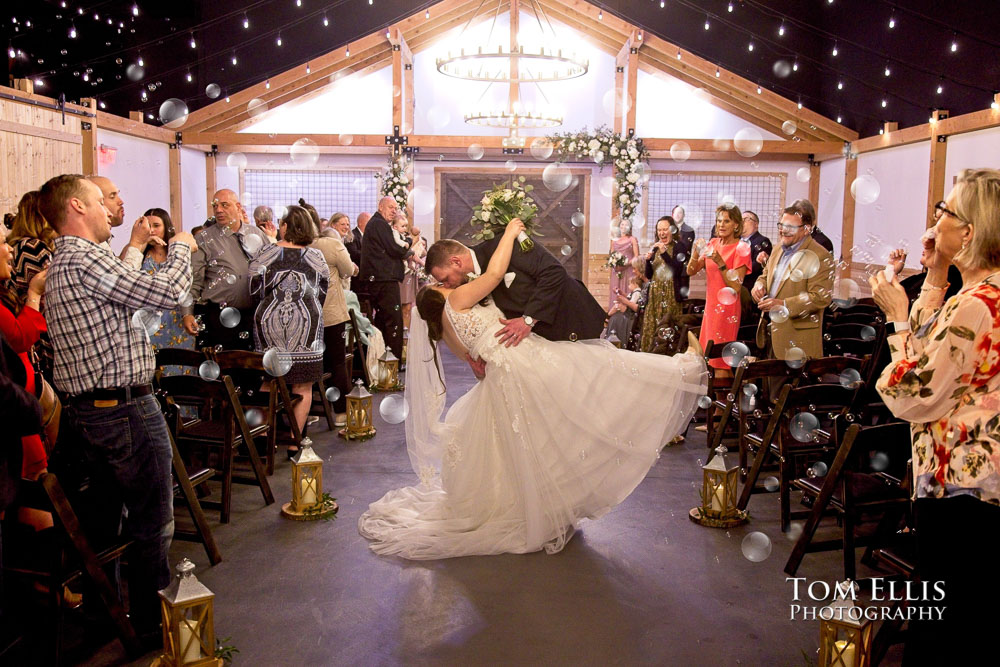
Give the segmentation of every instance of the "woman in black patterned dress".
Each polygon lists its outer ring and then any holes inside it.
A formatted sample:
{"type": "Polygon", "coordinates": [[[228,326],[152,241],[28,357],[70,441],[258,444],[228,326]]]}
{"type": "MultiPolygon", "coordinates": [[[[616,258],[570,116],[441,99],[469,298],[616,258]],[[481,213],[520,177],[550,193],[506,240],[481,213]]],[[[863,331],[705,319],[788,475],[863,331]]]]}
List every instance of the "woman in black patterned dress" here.
{"type": "MultiPolygon", "coordinates": [[[[29,284],[34,276],[46,268],[51,260],[52,252],[52,240],[55,236],[55,232],[38,209],[37,204],[37,191],[32,191],[25,194],[20,200],[12,228],[7,240],[13,251],[13,262],[12,281],[18,297],[18,309],[27,296],[29,284]]],[[[36,368],[51,384],[52,374],[53,349],[47,332],[43,331],[34,347],[36,368]]],[[[44,309],[44,295],[40,308],[44,309]]]]}

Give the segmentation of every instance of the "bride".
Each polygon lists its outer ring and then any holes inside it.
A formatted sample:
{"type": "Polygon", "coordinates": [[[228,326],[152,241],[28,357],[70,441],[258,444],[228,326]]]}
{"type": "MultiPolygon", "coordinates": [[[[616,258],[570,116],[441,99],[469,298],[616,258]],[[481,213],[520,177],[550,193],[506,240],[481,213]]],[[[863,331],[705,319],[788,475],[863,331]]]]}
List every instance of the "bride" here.
{"type": "Polygon", "coordinates": [[[359,517],[359,530],[376,553],[420,560],[501,553],[558,552],[564,547],[582,518],[597,519],[625,499],[640,483],[657,460],[661,446],[685,430],[700,397],[706,393],[706,366],[693,345],[687,353],[671,357],[619,350],[604,341],[552,342],[532,334],[515,347],[505,347],[496,337],[503,315],[489,297],[505,275],[522,222],[511,220],[484,274],[456,288],[426,286],[416,297],[418,314],[411,328],[405,396],[410,408],[406,431],[408,453],[420,484],[390,491],[359,517]],[[445,390],[437,345],[442,340],[460,343],[472,357],[487,361],[486,377],[445,411],[445,390]]]}

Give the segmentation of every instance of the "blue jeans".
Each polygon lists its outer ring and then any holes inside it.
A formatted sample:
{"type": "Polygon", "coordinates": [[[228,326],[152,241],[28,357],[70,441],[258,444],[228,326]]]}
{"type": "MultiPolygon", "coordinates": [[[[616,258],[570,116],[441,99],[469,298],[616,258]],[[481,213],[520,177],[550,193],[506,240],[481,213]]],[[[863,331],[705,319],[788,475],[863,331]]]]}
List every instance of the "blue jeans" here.
{"type": "Polygon", "coordinates": [[[67,411],[91,472],[91,485],[100,497],[91,528],[98,549],[114,539],[121,530],[124,506],[125,531],[135,541],[129,555],[129,586],[130,616],[137,633],[145,634],[157,631],[160,616],[158,591],[170,583],[168,552],[173,534],[172,452],[166,423],[157,400],[151,394],[111,407],[95,407],[93,401],[71,400],[67,411]]]}

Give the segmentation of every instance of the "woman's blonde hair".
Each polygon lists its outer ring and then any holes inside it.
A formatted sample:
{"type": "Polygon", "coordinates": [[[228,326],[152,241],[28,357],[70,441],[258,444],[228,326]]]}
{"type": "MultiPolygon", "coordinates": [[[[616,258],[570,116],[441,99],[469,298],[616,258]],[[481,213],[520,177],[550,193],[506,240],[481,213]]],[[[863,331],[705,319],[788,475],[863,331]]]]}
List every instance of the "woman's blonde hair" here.
{"type": "Polygon", "coordinates": [[[19,240],[25,238],[39,239],[51,248],[52,241],[57,234],[40,211],[38,204],[38,191],[30,191],[23,195],[18,205],[17,212],[14,218],[11,232],[6,242],[12,245],[19,240]]]}
{"type": "Polygon", "coordinates": [[[981,168],[979,169],[966,169],[961,172],[956,183],[955,212],[961,220],[970,224],[974,227],[975,232],[970,243],[958,252],[953,259],[956,265],[972,269],[990,269],[1000,267],[1000,170],[981,168]]]}

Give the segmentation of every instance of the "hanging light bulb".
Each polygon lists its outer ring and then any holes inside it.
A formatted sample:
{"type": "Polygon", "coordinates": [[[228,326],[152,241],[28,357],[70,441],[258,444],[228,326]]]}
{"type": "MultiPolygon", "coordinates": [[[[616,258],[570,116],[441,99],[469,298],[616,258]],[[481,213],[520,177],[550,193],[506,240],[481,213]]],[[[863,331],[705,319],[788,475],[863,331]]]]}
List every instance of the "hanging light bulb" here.
{"type": "Polygon", "coordinates": [[[301,7],[302,5],[302,0],[296,0],[296,5],[297,7],[301,7]]]}
{"type": "Polygon", "coordinates": [[[10,45],[8,50],[8,54],[11,59],[15,58],[16,57],[16,53],[15,49],[10,45]]]}
{"type": "Polygon", "coordinates": [[[309,74],[311,73],[311,67],[309,63],[307,63],[306,68],[306,73],[309,74]]]}
{"type": "Polygon", "coordinates": [[[717,78],[721,77],[721,74],[719,66],[718,65],[716,70],[715,75],[717,78]]]}
{"type": "Polygon", "coordinates": [[[838,124],[842,123],[842,117],[839,115],[838,114],[836,121],[838,124]]]}
{"type": "Polygon", "coordinates": [[[882,135],[884,134],[884,127],[879,129],[879,134],[882,135]]]}
{"type": "Polygon", "coordinates": [[[277,46],[282,46],[282,39],[279,31],[276,41],[277,46]]]}
{"type": "Polygon", "coordinates": [[[682,56],[680,48],[678,48],[676,56],[677,59],[680,60],[682,59],[682,56]]]}
{"type": "Polygon", "coordinates": [[[785,33],[785,28],[783,20],[779,27],[778,34],[779,36],[783,36],[785,33]]]}
{"type": "Polygon", "coordinates": [[[429,9],[425,11],[425,19],[429,19],[430,18],[430,14],[429,9]]]}
{"type": "Polygon", "coordinates": [[[728,12],[732,13],[734,11],[734,7],[732,2],[729,2],[727,8],[728,12]]]}
{"type": "Polygon", "coordinates": [[[798,71],[798,64],[797,59],[793,61],[793,65],[792,67],[793,71],[798,71]]]}
{"type": "Polygon", "coordinates": [[[144,89],[141,93],[140,97],[142,101],[147,101],[148,98],[145,90],[144,89]]]}
{"type": "Polygon", "coordinates": [[[892,74],[891,73],[890,65],[887,63],[884,70],[884,76],[888,77],[892,74]]]}
{"type": "Polygon", "coordinates": [[[329,22],[327,17],[325,13],[323,16],[323,23],[324,27],[328,27],[329,23],[329,22]]]}
{"type": "Polygon", "coordinates": [[[752,41],[748,44],[748,51],[753,52],[754,48],[754,45],[752,41]]]}
{"type": "Polygon", "coordinates": [[[839,80],[837,86],[838,90],[842,90],[843,88],[843,82],[839,80]]]}
{"type": "Polygon", "coordinates": [[[265,88],[269,90],[270,88],[270,83],[268,78],[265,83],[265,88]]]}
{"type": "Polygon", "coordinates": [[[69,33],[69,38],[74,39],[77,37],[77,32],[75,26],[76,25],[71,24],[71,27],[69,33]]]}
{"type": "Polygon", "coordinates": [[[956,52],[958,47],[957,42],[957,41],[953,39],[950,46],[950,51],[952,52],[956,52]]]}
{"type": "Polygon", "coordinates": [[[800,111],[803,107],[803,106],[800,100],[799,102],[798,100],[797,107],[800,111]]]}
{"type": "Polygon", "coordinates": [[[887,101],[886,99],[882,99],[881,102],[881,106],[882,108],[886,108],[887,106],[887,101]]]}
{"type": "Polygon", "coordinates": [[[662,10],[665,6],[665,2],[666,1],[662,0],[660,2],[660,7],[662,10]]]}
{"type": "Polygon", "coordinates": [[[838,46],[836,42],[832,50],[832,56],[836,57],[838,54],[838,46]]]}
{"type": "Polygon", "coordinates": [[[893,29],[895,26],[895,21],[894,12],[890,17],[888,24],[889,29],[893,29]]]}
{"type": "Polygon", "coordinates": [[[997,93],[994,93],[994,96],[991,101],[990,108],[995,111],[1000,109],[1000,102],[999,104],[996,98],[997,93]]]}
{"type": "Polygon", "coordinates": [[[250,25],[247,14],[244,14],[243,23],[243,28],[245,29],[249,29],[249,25],[250,25]]]}
{"type": "Polygon", "coordinates": [[[186,80],[189,82],[192,82],[193,78],[191,73],[189,71],[186,76],[186,80]]]}
{"type": "Polygon", "coordinates": [[[350,51],[349,44],[346,48],[346,56],[349,57],[350,57],[350,51]]]}
{"type": "Polygon", "coordinates": [[[132,8],[132,12],[133,16],[138,16],[139,14],[139,9],[137,4],[133,4],[132,8]]]}
{"type": "Polygon", "coordinates": [[[762,89],[760,85],[758,83],[757,88],[757,94],[762,94],[762,89]]]}
{"type": "Polygon", "coordinates": [[[706,18],[704,25],[704,30],[708,31],[710,28],[710,23],[707,17],[706,18]]]}
{"type": "Polygon", "coordinates": [[[234,51],[231,58],[231,61],[234,66],[238,63],[237,57],[235,51],[234,51]]]}
{"type": "Polygon", "coordinates": [[[137,62],[138,66],[143,67],[144,67],[144,61],[140,54],[137,60],[137,62]]]}
{"type": "Polygon", "coordinates": [[[598,20],[603,20],[603,11],[604,10],[600,9],[598,15],[598,20]]]}
{"type": "Polygon", "coordinates": [[[194,37],[192,32],[189,44],[191,49],[195,49],[197,45],[194,37]]]}
{"type": "Polygon", "coordinates": [[[102,109],[106,109],[106,104],[104,101],[100,101],[99,104],[100,108],[102,109]]]}
{"type": "Polygon", "coordinates": [[[229,103],[230,101],[230,97],[227,95],[225,98],[226,103],[229,103]]]}
{"type": "Polygon", "coordinates": [[[937,86],[936,93],[938,94],[942,94],[943,92],[943,86],[944,85],[940,84],[937,86]]]}

